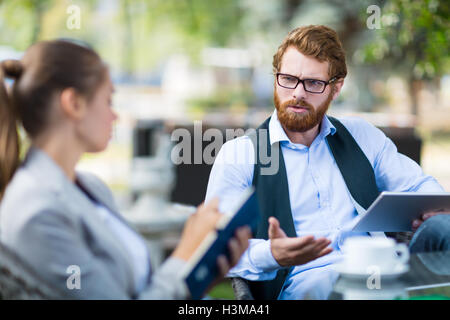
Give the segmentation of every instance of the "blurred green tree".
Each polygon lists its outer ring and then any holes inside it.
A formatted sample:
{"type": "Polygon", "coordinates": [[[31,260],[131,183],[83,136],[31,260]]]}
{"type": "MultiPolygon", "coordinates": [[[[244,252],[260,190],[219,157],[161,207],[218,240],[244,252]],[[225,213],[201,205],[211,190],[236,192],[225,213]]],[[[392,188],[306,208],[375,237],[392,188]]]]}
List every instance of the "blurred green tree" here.
{"type": "Polygon", "coordinates": [[[443,75],[450,73],[450,2],[445,0],[391,0],[386,2],[381,10],[381,28],[373,30],[374,35],[361,51],[362,61],[379,67],[388,70],[402,74],[408,82],[411,99],[411,113],[416,115],[418,111],[418,90],[422,85],[423,81],[438,79],[443,75]]]}
{"type": "Polygon", "coordinates": [[[29,46],[32,43],[38,40],[40,35],[43,16],[47,8],[52,4],[53,0],[41,0],[37,1],[29,0],[20,0],[16,1],[2,1],[0,5],[1,6],[0,21],[2,32],[0,38],[2,43],[7,43],[18,49],[22,50],[29,46]]]}
{"type": "MultiPolygon", "coordinates": [[[[201,0],[119,0],[115,20],[117,26],[112,25],[110,29],[118,30],[118,38],[120,42],[120,54],[119,63],[127,78],[132,77],[137,71],[151,67],[167,58],[167,52],[177,53],[181,51],[197,61],[200,56],[201,50],[206,46],[226,46],[232,37],[240,34],[241,28],[240,20],[243,14],[239,0],[232,0],[225,2],[218,0],[205,1],[201,0]]],[[[115,53],[110,51],[107,55],[115,53]]]]}

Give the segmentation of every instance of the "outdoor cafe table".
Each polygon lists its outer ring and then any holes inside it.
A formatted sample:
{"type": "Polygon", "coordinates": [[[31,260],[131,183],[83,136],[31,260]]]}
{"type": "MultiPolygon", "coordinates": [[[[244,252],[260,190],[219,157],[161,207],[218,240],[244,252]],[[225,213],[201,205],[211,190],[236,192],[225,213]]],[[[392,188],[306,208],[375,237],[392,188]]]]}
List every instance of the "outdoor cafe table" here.
{"type": "Polygon", "coordinates": [[[420,298],[445,298],[450,299],[450,251],[435,252],[411,254],[409,264],[409,271],[396,278],[385,278],[381,277],[378,285],[374,285],[374,282],[368,281],[370,275],[359,278],[340,275],[334,286],[333,290],[329,296],[329,299],[336,300],[342,299],[355,300],[396,299],[420,298]]]}

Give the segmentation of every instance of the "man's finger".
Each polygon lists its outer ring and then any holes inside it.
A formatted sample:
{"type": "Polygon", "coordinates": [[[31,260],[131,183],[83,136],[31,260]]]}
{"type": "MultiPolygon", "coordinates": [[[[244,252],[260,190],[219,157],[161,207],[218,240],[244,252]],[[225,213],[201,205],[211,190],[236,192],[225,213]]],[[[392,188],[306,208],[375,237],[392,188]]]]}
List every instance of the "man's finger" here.
{"type": "Polygon", "coordinates": [[[302,246],[297,248],[296,250],[298,255],[317,255],[317,253],[328,246],[331,242],[331,241],[325,238],[321,238],[316,240],[313,239],[306,243],[302,246]]]}
{"type": "Polygon", "coordinates": [[[414,231],[417,230],[420,226],[422,222],[421,220],[415,219],[412,224],[412,228],[414,231]]]}
{"type": "Polygon", "coordinates": [[[446,215],[450,214],[450,210],[448,209],[441,209],[441,210],[426,212],[421,216],[422,220],[425,220],[433,216],[446,214],[446,215]]]}
{"type": "Polygon", "coordinates": [[[313,241],[307,244],[301,248],[299,248],[299,254],[304,254],[306,255],[311,254],[315,255],[317,251],[317,247],[324,244],[323,242],[318,242],[317,240],[313,240],[313,241]]]}
{"type": "Polygon", "coordinates": [[[424,221],[434,216],[439,215],[446,214],[450,214],[450,212],[446,211],[443,211],[439,212],[432,212],[426,213],[422,215],[422,220],[424,221]]]}
{"type": "Polygon", "coordinates": [[[269,228],[268,232],[270,240],[271,239],[276,238],[276,231],[278,227],[279,229],[279,223],[277,219],[273,217],[270,217],[268,221],[269,223],[269,228]]]}
{"type": "Polygon", "coordinates": [[[285,232],[281,229],[279,222],[275,217],[270,217],[268,221],[269,223],[269,227],[268,231],[269,239],[283,238],[287,237],[286,236],[285,232]]]}
{"type": "Polygon", "coordinates": [[[324,250],[324,249],[328,247],[331,242],[332,241],[327,240],[323,242],[319,242],[316,246],[315,248],[315,252],[318,254],[324,250]]]}
{"type": "Polygon", "coordinates": [[[287,238],[286,241],[286,249],[289,251],[298,251],[303,250],[309,246],[313,245],[314,243],[314,236],[310,235],[308,236],[293,238],[287,238]]]}
{"type": "Polygon", "coordinates": [[[319,252],[317,256],[317,258],[324,256],[332,252],[333,250],[332,248],[328,247],[326,247],[326,248],[319,252]]]}

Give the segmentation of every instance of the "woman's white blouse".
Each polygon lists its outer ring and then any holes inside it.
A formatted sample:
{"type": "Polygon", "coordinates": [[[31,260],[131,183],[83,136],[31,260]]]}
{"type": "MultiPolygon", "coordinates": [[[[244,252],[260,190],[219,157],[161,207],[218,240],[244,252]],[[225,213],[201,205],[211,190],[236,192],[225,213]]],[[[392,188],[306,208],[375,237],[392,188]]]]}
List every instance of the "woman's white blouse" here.
{"type": "Polygon", "coordinates": [[[146,244],[138,234],[113,214],[104,206],[96,202],[97,211],[105,225],[116,235],[127,250],[132,260],[134,278],[135,286],[137,293],[141,292],[145,287],[149,278],[150,267],[150,263],[146,244]]]}

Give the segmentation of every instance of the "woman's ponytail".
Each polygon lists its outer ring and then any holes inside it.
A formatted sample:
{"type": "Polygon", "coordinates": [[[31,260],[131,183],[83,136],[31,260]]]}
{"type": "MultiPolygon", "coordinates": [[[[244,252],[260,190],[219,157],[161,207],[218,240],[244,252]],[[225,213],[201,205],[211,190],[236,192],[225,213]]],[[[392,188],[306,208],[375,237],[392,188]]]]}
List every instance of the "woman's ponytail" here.
{"type": "Polygon", "coordinates": [[[13,100],[6,87],[5,82],[5,78],[11,78],[16,80],[21,76],[23,69],[21,62],[17,60],[7,60],[0,63],[0,200],[1,200],[5,191],[6,187],[12,178],[19,164],[19,154],[20,148],[19,137],[17,129],[18,119],[18,114],[14,106],[13,100]]]}

